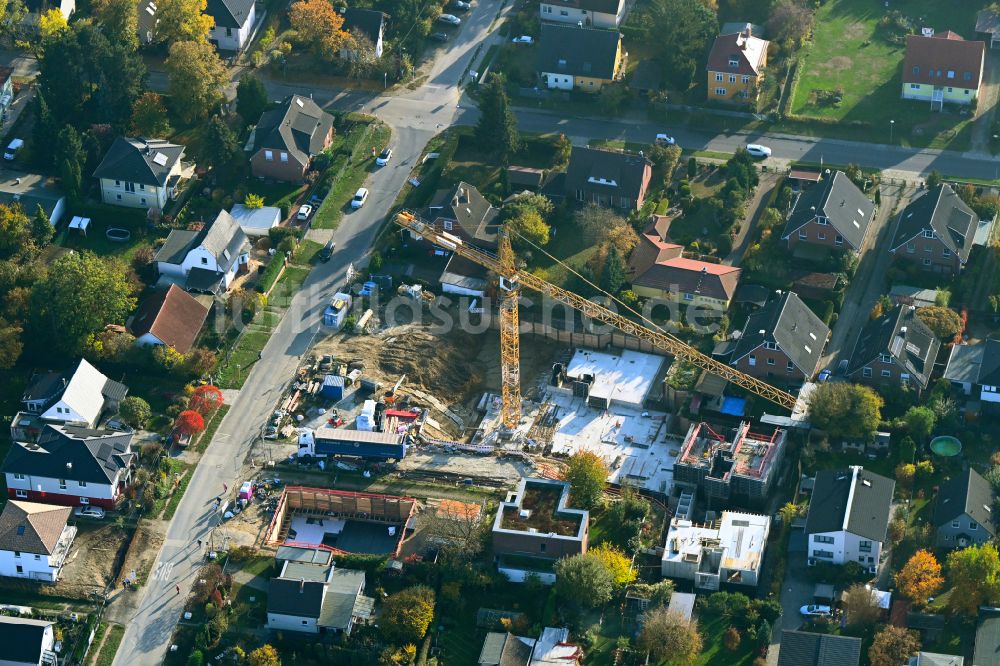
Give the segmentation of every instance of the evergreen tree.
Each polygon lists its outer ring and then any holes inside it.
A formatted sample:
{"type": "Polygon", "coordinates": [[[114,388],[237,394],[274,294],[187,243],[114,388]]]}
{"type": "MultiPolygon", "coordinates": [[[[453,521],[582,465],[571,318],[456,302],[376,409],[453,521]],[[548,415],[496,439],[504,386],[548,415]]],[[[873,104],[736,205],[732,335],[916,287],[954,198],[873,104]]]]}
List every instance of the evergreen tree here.
{"type": "Polygon", "coordinates": [[[521,142],[516,122],[505,87],[505,78],[500,74],[494,73],[483,87],[480,105],[480,119],[475,130],[475,139],[482,149],[497,155],[503,164],[507,164],[510,157],[520,149],[521,142]]]}
{"type": "Polygon", "coordinates": [[[57,145],[59,129],[53,114],[43,94],[39,92],[36,96],[35,107],[35,121],[32,133],[32,144],[42,149],[37,149],[32,152],[33,160],[39,168],[47,170],[54,164],[54,154],[52,150],[47,148],[57,145]]]}
{"type": "Polygon", "coordinates": [[[207,154],[207,161],[214,164],[225,164],[231,161],[240,151],[239,139],[221,116],[215,114],[209,122],[205,138],[205,146],[207,154]]]}
{"type": "Polygon", "coordinates": [[[83,191],[82,168],[86,156],[79,133],[71,125],[67,125],[59,132],[55,153],[63,188],[71,202],[79,202],[83,191]]]}
{"type": "Polygon", "coordinates": [[[237,110],[245,124],[255,123],[268,105],[268,95],[262,80],[251,72],[243,75],[240,79],[237,88],[237,110]]]}
{"type": "Polygon", "coordinates": [[[615,246],[612,246],[608,252],[602,274],[601,279],[601,287],[607,292],[613,295],[617,294],[625,284],[626,280],[624,263],[618,250],[615,246]]]}
{"type": "Polygon", "coordinates": [[[47,215],[41,205],[38,205],[31,222],[31,234],[37,247],[44,247],[50,243],[54,235],[54,229],[47,215]]]}

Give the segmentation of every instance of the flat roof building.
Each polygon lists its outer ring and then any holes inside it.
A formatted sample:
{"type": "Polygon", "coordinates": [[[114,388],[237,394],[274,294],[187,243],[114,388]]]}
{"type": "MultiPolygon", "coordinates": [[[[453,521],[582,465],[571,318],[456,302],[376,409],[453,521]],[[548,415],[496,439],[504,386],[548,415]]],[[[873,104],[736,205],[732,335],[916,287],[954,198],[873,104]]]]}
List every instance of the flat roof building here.
{"type": "Polygon", "coordinates": [[[578,395],[584,390],[589,406],[606,409],[613,404],[641,408],[654,385],[665,359],[659,356],[627,350],[617,355],[585,349],[577,349],[565,370],[564,386],[578,395]]]}
{"type": "Polygon", "coordinates": [[[767,497],[784,453],[786,431],[777,428],[769,435],[751,433],[749,422],[744,422],[725,436],[718,434],[705,422],[692,424],[685,438],[680,455],[674,465],[674,479],[677,484],[699,490],[709,501],[736,498],[751,502],[763,501],[767,497]]]}
{"type": "Polygon", "coordinates": [[[698,525],[689,520],[675,518],[671,521],[661,562],[662,576],[693,581],[696,588],[715,591],[723,584],[750,587],[756,587],[763,560],[770,524],[770,517],[761,515],[723,511],[721,520],[709,525],[698,525]]]}

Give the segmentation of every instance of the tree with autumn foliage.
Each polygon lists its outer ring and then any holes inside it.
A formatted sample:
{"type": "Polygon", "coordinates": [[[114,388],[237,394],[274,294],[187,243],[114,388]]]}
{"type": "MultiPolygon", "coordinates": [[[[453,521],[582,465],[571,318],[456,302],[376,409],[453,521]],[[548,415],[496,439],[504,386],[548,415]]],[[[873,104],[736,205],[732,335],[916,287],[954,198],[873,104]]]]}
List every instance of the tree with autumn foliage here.
{"type": "Polygon", "coordinates": [[[190,409],[181,412],[177,417],[176,428],[182,435],[189,436],[202,432],[205,428],[205,424],[203,416],[196,411],[190,409]]]}
{"type": "Polygon", "coordinates": [[[898,666],[907,662],[909,657],[913,656],[920,648],[920,640],[916,632],[904,628],[887,625],[875,635],[873,643],[869,649],[868,655],[871,666],[898,666]]]}
{"type": "Polygon", "coordinates": [[[292,4],[288,14],[291,25],[296,32],[298,41],[312,50],[316,56],[331,62],[351,35],[342,30],[343,18],[327,0],[299,0],[292,4]]]}
{"type": "Polygon", "coordinates": [[[248,659],[250,666],[281,666],[280,656],[276,649],[268,643],[250,652],[248,659]]]}
{"type": "Polygon", "coordinates": [[[220,407],[224,404],[224,399],[221,391],[218,387],[211,385],[204,385],[196,388],[191,396],[189,400],[189,409],[193,410],[205,417],[220,407]]]}
{"type": "Polygon", "coordinates": [[[930,597],[938,593],[944,583],[944,579],[941,574],[942,570],[941,565],[930,551],[922,549],[915,553],[895,576],[896,585],[904,595],[917,605],[921,606],[925,605],[930,597]]]}
{"type": "Polygon", "coordinates": [[[1000,601],[1000,554],[993,543],[983,543],[952,552],[947,557],[948,580],[953,590],[948,599],[948,606],[953,611],[973,616],[977,613],[980,606],[992,606],[1000,601]]]}
{"type": "Polygon", "coordinates": [[[563,478],[570,483],[572,506],[590,510],[598,506],[602,503],[605,484],[608,474],[608,469],[602,458],[590,451],[579,451],[569,458],[568,467],[563,478]]]}
{"type": "Polygon", "coordinates": [[[607,544],[602,544],[588,551],[601,561],[611,576],[615,587],[622,587],[636,580],[637,574],[631,565],[631,560],[617,547],[607,544]]]}

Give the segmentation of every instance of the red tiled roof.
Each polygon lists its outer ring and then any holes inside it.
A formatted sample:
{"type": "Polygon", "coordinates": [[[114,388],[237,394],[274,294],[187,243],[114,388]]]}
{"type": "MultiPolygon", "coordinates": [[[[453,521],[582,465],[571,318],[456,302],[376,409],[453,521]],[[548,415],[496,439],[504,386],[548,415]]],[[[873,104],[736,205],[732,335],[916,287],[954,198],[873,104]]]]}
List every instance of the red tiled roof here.
{"type": "Polygon", "coordinates": [[[978,88],[982,75],[985,51],[985,43],[981,41],[966,41],[951,30],[931,37],[916,35],[908,36],[902,74],[903,83],[928,84],[966,88],[978,88]],[[948,72],[952,72],[952,78],[948,77],[948,72]]]}
{"type": "Polygon", "coordinates": [[[721,35],[716,38],[707,61],[707,70],[711,72],[721,72],[734,74],[758,76],[765,62],[769,42],[760,38],[741,32],[727,35],[721,35]],[[730,59],[736,59],[737,66],[730,66],[730,59]]]}
{"type": "Polygon", "coordinates": [[[633,284],[666,291],[675,287],[679,293],[698,294],[705,297],[728,301],[732,298],[739,281],[741,268],[677,257],[656,263],[633,279],[633,284]]]}
{"type": "Polygon", "coordinates": [[[156,294],[146,299],[140,307],[131,325],[132,332],[137,338],[149,332],[165,344],[172,347],[181,354],[187,354],[191,349],[208,315],[208,308],[182,289],[172,284],[167,290],[156,294]]]}

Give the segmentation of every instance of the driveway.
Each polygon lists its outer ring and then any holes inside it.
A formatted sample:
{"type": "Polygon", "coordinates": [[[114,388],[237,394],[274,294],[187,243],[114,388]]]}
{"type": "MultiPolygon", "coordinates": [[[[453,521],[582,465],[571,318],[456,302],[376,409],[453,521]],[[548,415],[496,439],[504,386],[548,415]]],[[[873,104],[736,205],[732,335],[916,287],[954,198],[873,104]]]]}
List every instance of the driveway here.
{"type": "Polygon", "coordinates": [[[759,222],[761,216],[766,208],[766,202],[770,200],[772,192],[777,183],[781,181],[782,175],[771,171],[760,174],[759,183],[750,202],[748,202],[744,216],[740,223],[740,230],[733,242],[733,248],[722,263],[730,266],[739,265],[745,253],[750,241],[755,236],[750,232],[759,222]]]}
{"type": "Polygon", "coordinates": [[[802,606],[812,602],[815,588],[815,584],[809,581],[807,576],[806,555],[807,551],[805,534],[802,529],[793,529],[789,543],[785,578],[782,585],[780,600],[782,607],[782,615],[774,624],[771,644],[768,651],[767,662],[770,666],[777,666],[782,630],[797,630],[802,624],[799,610],[802,606]]]}
{"type": "Polygon", "coordinates": [[[891,241],[894,235],[899,213],[916,190],[911,187],[896,185],[881,185],[881,204],[862,251],[859,266],[846,292],[843,306],[835,323],[821,362],[821,367],[835,369],[839,360],[848,358],[853,350],[854,343],[877,300],[885,291],[885,274],[891,264],[892,256],[889,252],[891,241]]]}
{"type": "Polygon", "coordinates": [[[988,153],[989,149],[991,124],[995,116],[1000,90],[1000,55],[988,48],[983,82],[978,99],[976,118],[973,122],[971,141],[973,151],[988,153]]]}

